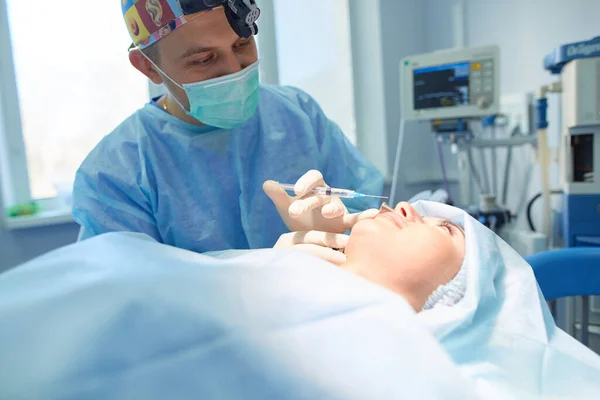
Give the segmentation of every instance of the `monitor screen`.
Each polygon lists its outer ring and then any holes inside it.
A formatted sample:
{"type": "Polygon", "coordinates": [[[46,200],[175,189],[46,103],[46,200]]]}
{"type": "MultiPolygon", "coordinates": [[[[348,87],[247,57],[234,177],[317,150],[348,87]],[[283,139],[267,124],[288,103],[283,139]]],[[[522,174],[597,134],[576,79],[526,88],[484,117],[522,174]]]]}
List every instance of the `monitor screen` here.
{"type": "Polygon", "coordinates": [[[468,106],[477,104],[477,100],[484,96],[490,98],[493,94],[493,65],[491,60],[483,60],[474,62],[462,62],[414,69],[413,73],[414,91],[414,110],[468,106]]]}

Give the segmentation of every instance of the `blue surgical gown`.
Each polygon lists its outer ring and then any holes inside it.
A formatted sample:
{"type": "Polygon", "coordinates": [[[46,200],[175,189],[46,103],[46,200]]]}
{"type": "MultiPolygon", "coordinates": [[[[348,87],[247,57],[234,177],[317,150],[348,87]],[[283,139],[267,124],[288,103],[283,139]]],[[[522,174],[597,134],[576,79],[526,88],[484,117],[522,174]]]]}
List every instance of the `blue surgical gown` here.
{"type": "MultiPolygon", "coordinates": [[[[83,227],[80,240],[108,232],[121,231],[145,233],[162,243],[202,253],[229,249],[248,249],[272,247],[280,235],[289,231],[261,187],[266,180],[295,183],[307,170],[320,170],[329,186],[352,189],[366,193],[381,194],[383,186],[382,176],[345,137],[337,125],[328,119],[314,99],[299,89],[288,87],[262,85],[260,91],[260,103],[254,116],[241,127],[231,130],[191,125],[165,112],[153,101],[137,111],[101,141],[85,160],[76,175],[73,193],[73,218],[83,227]]],[[[379,206],[377,200],[354,199],[346,203],[351,212],[379,206]]]]}

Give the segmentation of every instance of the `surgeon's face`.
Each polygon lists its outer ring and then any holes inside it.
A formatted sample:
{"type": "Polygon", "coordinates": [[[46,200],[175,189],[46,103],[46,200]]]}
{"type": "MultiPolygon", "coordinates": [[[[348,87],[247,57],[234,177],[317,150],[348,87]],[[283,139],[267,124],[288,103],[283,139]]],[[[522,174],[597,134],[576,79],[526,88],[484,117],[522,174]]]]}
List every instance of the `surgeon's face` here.
{"type": "MultiPolygon", "coordinates": [[[[228,22],[223,9],[218,9],[203,13],[157,42],[158,62],[159,67],[171,78],[181,85],[188,83],[194,83],[235,73],[257,61],[257,48],[253,37],[247,38],[240,38],[233,30],[228,22]]],[[[165,83],[169,90],[173,94],[188,108],[189,104],[185,92],[159,73],[139,52],[134,52],[130,57],[132,64],[144,73],[156,84],[165,83]]]]}
{"type": "Polygon", "coordinates": [[[396,212],[383,210],[374,219],[361,221],[353,228],[346,250],[347,262],[345,268],[389,289],[397,292],[407,299],[416,310],[420,310],[429,296],[440,285],[444,285],[454,278],[460,269],[465,256],[465,234],[462,228],[446,220],[428,217],[422,218],[409,203],[400,203],[395,207],[396,212]]]}

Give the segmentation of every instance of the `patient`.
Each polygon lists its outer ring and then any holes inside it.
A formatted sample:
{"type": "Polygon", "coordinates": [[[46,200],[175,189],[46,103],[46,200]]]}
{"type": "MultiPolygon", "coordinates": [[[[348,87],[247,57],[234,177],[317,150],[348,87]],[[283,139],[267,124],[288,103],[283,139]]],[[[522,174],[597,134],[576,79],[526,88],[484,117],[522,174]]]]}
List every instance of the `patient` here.
{"type": "MultiPolygon", "coordinates": [[[[446,285],[457,276],[465,258],[465,232],[462,227],[450,221],[432,217],[422,218],[412,205],[403,201],[397,205],[394,211],[382,207],[381,212],[373,219],[369,219],[358,222],[353,229],[345,250],[346,260],[342,267],[371,281],[396,292],[404,297],[416,311],[430,307],[426,302],[435,291],[440,288],[436,297],[440,297],[446,285]]],[[[458,282],[453,282],[452,287],[454,293],[458,288],[458,282]]],[[[456,300],[460,300],[462,293],[458,292],[456,300]]],[[[432,303],[442,298],[431,298],[432,303]]],[[[464,285],[460,285],[460,291],[464,291],[464,285]]]]}
{"type": "Polygon", "coordinates": [[[461,269],[465,255],[466,234],[462,227],[448,220],[434,217],[421,217],[410,203],[401,202],[392,210],[385,202],[378,213],[373,213],[374,217],[361,220],[354,226],[350,236],[332,233],[325,235],[321,232],[290,232],[291,237],[282,236],[275,248],[295,248],[315,255],[395,292],[404,297],[416,311],[430,308],[438,302],[442,301],[449,305],[456,303],[464,293],[464,279],[453,280],[461,269]],[[339,248],[344,254],[331,250],[332,247],[339,248]]]}

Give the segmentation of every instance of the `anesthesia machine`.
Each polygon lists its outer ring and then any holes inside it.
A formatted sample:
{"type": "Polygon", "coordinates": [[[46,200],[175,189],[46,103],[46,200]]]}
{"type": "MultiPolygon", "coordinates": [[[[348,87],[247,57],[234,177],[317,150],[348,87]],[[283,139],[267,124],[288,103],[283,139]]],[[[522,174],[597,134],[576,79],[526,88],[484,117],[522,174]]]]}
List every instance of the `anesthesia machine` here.
{"type": "MultiPolygon", "coordinates": [[[[600,182],[595,173],[600,170],[600,37],[591,40],[573,43],[561,46],[545,58],[545,68],[555,75],[560,75],[560,82],[554,85],[562,98],[561,106],[562,110],[560,162],[560,174],[561,188],[564,194],[562,217],[563,244],[565,247],[600,246],[600,182]]],[[[546,93],[552,91],[552,87],[541,87],[538,102],[540,116],[538,126],[543,129],[547,124],[545,117],[547,104],[546,93]]]]}

